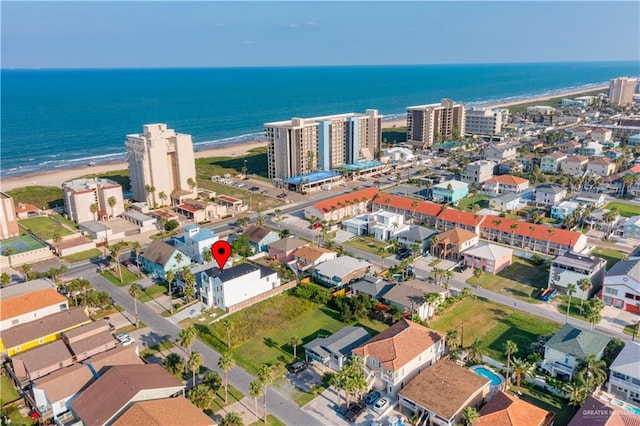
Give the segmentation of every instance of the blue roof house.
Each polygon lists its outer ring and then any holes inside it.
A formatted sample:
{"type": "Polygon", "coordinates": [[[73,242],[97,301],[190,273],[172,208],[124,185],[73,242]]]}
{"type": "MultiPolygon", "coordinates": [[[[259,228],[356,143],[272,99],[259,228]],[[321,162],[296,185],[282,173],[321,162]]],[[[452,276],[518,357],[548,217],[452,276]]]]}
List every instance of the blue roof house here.
{"type": "Polygon", "coordinates": [[[183,236],[174,238],[175,247],[190,258],[199,263],[204,263],[203,256],[203,250],[210,250],[211,246],[220,238],[212,230],[204,228],[200,228],[196,225],[189,225],[185,227],[183,236]]]}
{"type": "Polygon", "coordinates": [[[249,226],[245,232],[248,235],[249,241],[254,250],[256,254],[260,252],[268,252],[270,244],[280,239],[279,234],[269,229],[257,226],[249,226]]]}
{"type": "Polygon", "coordinates": [[[142,268],[149,276],[166,279],[166,273],[171,270],[174,271],[182,269],[185,266],[190,266],[191,262],[191,258],[174,247],[160,240],[154,240],[149,246],[145,252],[141,255],[141,264],[142,268]]]}

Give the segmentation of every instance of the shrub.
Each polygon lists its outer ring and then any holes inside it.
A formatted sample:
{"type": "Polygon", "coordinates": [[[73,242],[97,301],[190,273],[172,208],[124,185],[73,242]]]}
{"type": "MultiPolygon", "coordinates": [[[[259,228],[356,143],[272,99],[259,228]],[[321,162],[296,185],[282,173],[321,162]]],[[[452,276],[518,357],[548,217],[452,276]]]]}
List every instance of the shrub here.
{"type": "Polygon", "coordinates": [[[315,286],[311,285],[302,284],[293,288],[291,292],[294,296],[304,299],[309,300],[315,303],[326,304],[331,300],[331,295],[327,292],[320,289],[315,286]]]}

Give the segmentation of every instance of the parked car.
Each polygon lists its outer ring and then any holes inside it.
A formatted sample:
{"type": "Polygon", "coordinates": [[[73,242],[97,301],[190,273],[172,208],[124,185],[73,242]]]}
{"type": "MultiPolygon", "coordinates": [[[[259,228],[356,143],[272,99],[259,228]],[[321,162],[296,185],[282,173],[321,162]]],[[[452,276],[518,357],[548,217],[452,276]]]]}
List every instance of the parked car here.
{"type": "Polygon", "coordinates": [[[373,409],[375,412],[380,413],[384,411],[388,405],[389,402],[387,398],[383,398],[379,400],[378,400],[374,406],[373,409]]]}
{"type": "Polygon", "coordinates": [[[260,188],[256,186],[253,186],[248,189],[251,191],[258,191],[260,188]]]}
{"type": "Polygon", "coordinates": [[[366,405],[362,402],[357,402],[350,405],[344,416],[347,421],[351,422],[355,422],[358,418],[366,409],[366,405]]]}
{"type": "Polygon", "coordinates": [[[379,391],[372,391],[365,396],[364,401],[367,405],[373,404],[379,399],[381,395],[379,391]]]}
{"type": "Polygon", "coordinates": [[[235,186],[239,188],[243,188],[246,187],[246,184],[241,182],[239,184],[238,182],[235,186]]]}
{"type": "Polygon", "coordinates": [[[113,336],[124,346],[127,346],[132,344],[135,343],[135,340],[127,334],[123,333],[118,333],[113,336]]]}
{"type": "Polygon", "coordinates": [[[304,362],[296,362],[290,366],[288,371],[292,374],[296,375],[301,372],[305,370],[308,366],[308,363],[304,362]]]}

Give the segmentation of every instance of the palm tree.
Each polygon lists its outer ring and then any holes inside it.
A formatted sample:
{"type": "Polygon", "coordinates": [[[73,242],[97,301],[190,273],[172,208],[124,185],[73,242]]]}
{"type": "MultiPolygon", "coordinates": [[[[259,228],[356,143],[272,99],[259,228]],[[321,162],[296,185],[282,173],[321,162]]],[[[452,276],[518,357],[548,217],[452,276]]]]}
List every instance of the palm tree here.
{"type": "Polygon", "coordinates": [[[160,191],[158,196],[160,199],[162,203],[162,206],[164,206],[167,204],[165,203],[168,197],[166,193],[164,191],[160,191]]]}
{"type": "Polygon", "coordinates": [[[262,384],[259,380],[255,380],[250,383],[249,388],[249,393],[250,397],[254,399],[255,410],[254,413],[256,418],[260,418],[258,411],[258,399],[263,395],[263,391],[262,384]]]}
{"type": "MultiPolygon", "coordinates": [[[[500,219],[494,219],[492,222],[492,224],[496,226],[498,228],[502,224],[502,220],[500,219]]],[[[495,240],[497,243],[498,239],[498,235],[499,235],[501,231],[498,229],[496,229],[496,238],[495,240]]]]}
{"type": "Polygon", "coordinates": [[[459,345],[458,342],[458,337],[459,337],[457,329],[451,329],[446,332],[446,340],[445,340],[448,351],[451,352],[456,349],[457,349],[459,345]]]}
{"type": "Polygon", "coordinates": [[[262,383],[263,387],[263,420],[266,424],[267,420],[267,387],[274,381],[273,372],[273,367],[267,364],[263,364],[260,369],[258,373],[258,380],[262,383]]]}
{"type": "Polygon", "coordinates": [[[192,373],[192,383],[194,387],[196,384],[196,371],[198,371],[203,363],[203,357],[201,353],[197,351],[192,351],[187,361],[188,368],[192,373]]]}
{"type": "Polygon", "coordinates": [[[474,361],[475,362],[481,362],[483,353],[482,348],[482,342],[480,339],[476,339],[469,348],[469,354],[470,360],[474,361]]]}
{"type": "Polygon", "coordinates": [[[23,272],[25,275],[26,280],[30,280],[31,273],[32,271],[32,267],[30,264],[26,263],[22,265],[22,268],[23,272]]]}
{"type": "Polygon", "coordinates": [[[473,273],[474,279],[475,277],[477,281],[476,284],[476,299],[477,299],[480,287],[481,287],[480,280],[480,279],[484,272],[481,268],[477,267],[475,269],[474,267],[473,273]]]}
{"type": "Polygon", "coordinates": [[[177,265],[179,268],[181,264],[184,259],[184,257],[181,252],[178,251],[175,256],[175,260],[177,264],[177,265]]]}
{"type": "Polygon", "coordinates": [[[463,411],[462,416],[465,426],[472,426],[473,422],[480,417],[479,414],[475,408],[470,406],[465,408],[463,411]]]}
{"type": "Polygon", "coordinates": [[[166,281],[168,285],[168,292],[170,307],[170,312],[173,313],[173,309],[172,288],[172,284],[175,278],[175,272],[171,270],[170,270],[166,272],[166,281]]]}
{"type": "Polygon", "coordinates": [[[428,318],[432,318],[432,307],[436,308],[435,307],[436,303],[440,300],[441,296],[439,293],[428,293],[423,296],[423,301],[427,304],[428,312],[428,318]]]}
{"type": "Polygon", "coordinates": [[[548,228],[546,232],[548,237],[548,240],[546,252],[548,255],[550,252],[550,243],[551,237],[555,234],[555,230],[551,228],[548,228]]]}
{"type": "Polygon", "coordinates": [[[432,257],[433,256],[435,256],[435,252],[437,248],[439,241],[437,235],[433,235],[430,240],[431,250],[432,257]]]}
{"type": "Polygon", "coordinates": [[[219,390],[222,384],[222,380],[219,374],[215,371],[209,370],[202,379],[202,384],[210,388],[214,394],[219,390]]]}
{"type": "MultiPolygon", "coordinates": [[[[59,247],[62,240],[62,238],[61,233],[57,230],[53,233],[52,237],[52,241],[54,245],[56,252],[57,255],[60,255],[59,247]]],[[[12,247],[11,246],[10,248],[6,250],[12,249],[12,247]]]]}
{"type": "Polygon", "coordinates": [[[191,177],[187,179],[187,184],[191,190],[192,194],[194,191],[194,189],[197,185],[196,181],[192,178],[191,177]]]}
{"type": "Polygon", "coordinates": [[[129,295],[134,298],[135,315],[136,321],[136,328],[140,327],[139,326],[139,321],[138,310],[137,305],[138,299],[141,293],[141,288],[138,284],[134,283],[135,284],[132,284],[129,290],[129,295]]]}
{"type": "Polygon", "coordinates": [[[111,209],[111,216],[113,219],[114,215],[114,207],[116,206],[117,202],[116,198],[114,196],[110,196],[107,200],[107,203],[111,209]]]}
{"type": "Polygon", "coordinates": [[[519,224],[517,222],[510,225],[510,228],[512,232],[511,235],[511,245],[514,246],[516,245],[514,244],[515,238],[515,231],[519,228],[519,224]]]}
{"type": "Polygon", "coordinates": [[[597,298],[592,298],[594,299],[589,300],[587,304],[587,320],[589,320],[591,324],[591,329],[593,329],[594,325],[600,322],[602,318],[601,316],[601,312],[604,307],[604,303],[601,299],[597,298]]]}
{"type": "Polygon", "coordinates": [[[292,346],[293,350],[293,355],[294,361],[297,357],[297,346],[301,344],[303,342],[302,341],[299,337],[295,336],[292,336],[290,339],[289,344],[292,346]]]}
{"type": "Polygon", "coordinates": [[[587,278],[583,278],[578,281],[578,286],[581,290],[583,292],[581,300],[580,311],[581,313],[585,311],[583,311],[583,307],[584,301],[588,295],[588,291],[590,290],[592,286],[592,282],[587,278]]]}
{"type": "Polygon", "coordinates": [[[145,190],[147,194],[147,204],[151,204],[149,197],[151,193],[151,190],[152,186],[148,184],[145,185],[145,190]]]}
{"type": "Polygon", "coordinates": [[[124,248],[124,242],[119,242],[108,247],[111,252],[111,261],[115,266],[118,272],[120,282],[123,282],[121,267],[120,260],[120,256],[124,248]]]}
{"type": "Polygon", "coordinates": [[[135,254],[136,258],[136,265],[138,269],[137,274],[137,276],[140,276],[140,264],[139,260],[142,248],[140,242],[136,241],[134,241],[131,243],[131,247],[135,254]]]}
{"type": "Polygon", "coordinates": [[[512,355],[518,352],[518,347],[516,343],[508,339],[505,343],[505,354],[507,357],[506,383],[506,385],[507,390],[510,382],[510,376],[510,367],[511,359],[512,355]]]}
{"type": "Polygon", "coordinates": [[[190,326],[183,329],[180,332],[177,340],[179,345],[187,352],[191,353],[191,348],[195,342],[197,332],[194,326],[190,324],[190,326]]]}
{"type": "Polygon", "coordinates": [[[171,352],[173,353],[168,354],[163,361],[163,367],[171,374],[175,376],[178,375],[184,371],[184,360],[179,354],[171,352]]]}
{"type": "Polygon", "coordinates": [[[533,367],[527,360],[519,358],[514,357],[513,362],[513,371],[515,376],[516,382],[516,387],[520,387],[521,378],[528,375],[531,371],[533,367]]]}
{"type": "Polygon", "coordinates": [[[231,331],[233,327],[233,322],[228,318],[224,318],[221,322],[222,327],[226,330],[227,336],[227,347],[230,351],[231,347],[231,331]]]}
{"type": "Polygon", "coordinates": [[[581,362],[578,367],[576,377],[579,383],[584,384],[590,388],[593,388],[600,385],[606,381],[607,377],[607,368],[605,360],[598,360],[595,354],[589,354],[581,362]]]}
{"type": "Polygon", "coordinates": [[[224,376],[225,382],[224,381],[225,391],[225,404],[228,399],[228,373],[230,369],[234,367],[235,361],[232,356],[231,352],[228,350],[223,352],[220,357],[217,364],[220,369],[224,372],[224,376]]]}
{"type": "Polygon", "coordinates": [[[565,321],[567,324],[570,310],[571,302],[572,295],[576,292],[577,288],[575,284],[573,283],[569,283],[566,291],[569,297],[568,302],[565,321]]]}
{"type": "Polygon", "coordinates": [[[607,225],[607,231],[606,235],[607,239],[610,236],[611,232],[611,224],[615,221],[619,214],[618,210],[614,207],[603,215],[603,219],[607,225]]]}
{"type": "Polygon", "coordinates": [[[9,267],[12,268],[13,268],[12,261],[12,257],[16,252],[14,248],[12,247],[7,247],[4,252],[4,255],[8,257],[9,267]]]}
{"type": "Polygon", "coordinates": [[[98,203],[94,203],[90,205],[90,210],[93,214],[94,216],[94,220],[97,221],[97,212],[99,211],[99,207],[98,203]]]}
{"type": "Polygon", "coordinates": [[[206,385],[201,384],[194,387],[189,391],[188,396],[189,401],[198,408],[202,410],[209,408],[214,398],[214,392],[206,385]]]}
{"type": "Polygon", "coordinates": [[[4,287],[8,285],[11,281],[11,277],[8,273],[4,272],[3,271],[0,275],[0,283],[2,287],[4,287]]]}
{"type": "Polygon", "coordinates": [[[226,415],[221,421],[219,425],[222,426],[244,426],[243,420],[242,419],[240,415],[234,412],[230,412],[226,414],[226,415]]]}

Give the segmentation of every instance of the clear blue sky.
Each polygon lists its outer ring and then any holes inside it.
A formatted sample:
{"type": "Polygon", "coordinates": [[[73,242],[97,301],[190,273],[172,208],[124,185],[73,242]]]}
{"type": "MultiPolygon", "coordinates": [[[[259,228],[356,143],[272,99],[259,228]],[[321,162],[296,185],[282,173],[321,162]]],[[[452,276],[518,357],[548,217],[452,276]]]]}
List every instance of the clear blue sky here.
{"type": "Polygon", "coordinates": [[[601,61],[640,60],[640,2],[479,2],[216,2],[54,2],[2,1],[2,68],[33,68],[190,67],[466,63],[601,61]]]}

